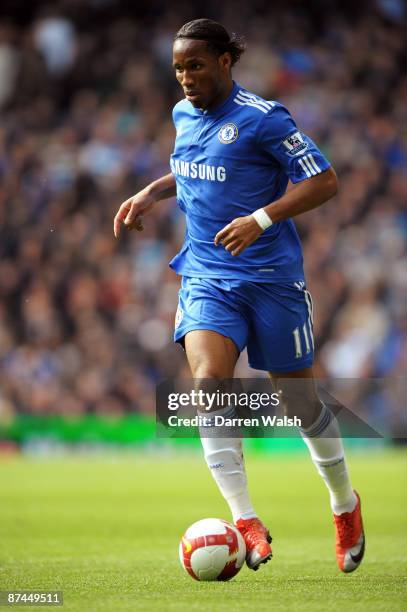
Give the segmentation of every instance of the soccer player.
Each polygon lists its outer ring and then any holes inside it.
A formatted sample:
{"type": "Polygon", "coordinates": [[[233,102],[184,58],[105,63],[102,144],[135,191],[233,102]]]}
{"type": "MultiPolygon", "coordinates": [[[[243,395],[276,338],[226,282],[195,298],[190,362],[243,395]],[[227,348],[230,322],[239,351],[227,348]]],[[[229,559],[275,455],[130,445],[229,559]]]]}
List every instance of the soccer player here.
{"type": "MultiPolygon", "coordinates": [[[[185,24],[174,37],[173,68],[186,97],[174,106],[173,117],[177,133],[170,172],[121,204],[114,221],[114,233],[117,238],[122,224],[130,229],[143,230],[142,219],[156,202],[176,195],[179,206],[185,212],[187,227],[184,245],[170,265],[182,278],[175,328],[175,340],[184,346],[193,378],[219,380],[232,379],[239,354],[247,345],[250,367],[267,371],[285,398],[288,412],[292,404],[302,420],[301,433],[317,469],[327,485],[336,528],[336,554],[339,567],[344,572],[354,571],[362,560],[365,544],[359,497],[351,486],[338,425],[334,415],[319,399],[314,389],[312,365],[314,352],[312,322],[312,301],[305,284],[301,246],[292,218],[320,206],[337,193],[337,177],[330,164],[310,138],[300,131],[287,109],[280,103],[266,100],[248,91],[232,79],[231,69],[244,51],[244,45],[235,35],[231,37],[223,26],[209,19],[198,19],[185,24]],[[300,416],[298,413],[298,400],[289,381],[310,383],[302,386],[300,416]],[[286,192],[289,179],[295,186],[286,192]]],[[[201,428],[201,438],[206,461],[221,492],[228,503],[235,523],[245,539],[247,550],[246,563],[254,570],[271,558],[270,535],[253,508],[248,491],[240,438],[206,437],[201,428]]],[[[218,414],[233,416],[234,407],[216,409],[218,414]]]]}

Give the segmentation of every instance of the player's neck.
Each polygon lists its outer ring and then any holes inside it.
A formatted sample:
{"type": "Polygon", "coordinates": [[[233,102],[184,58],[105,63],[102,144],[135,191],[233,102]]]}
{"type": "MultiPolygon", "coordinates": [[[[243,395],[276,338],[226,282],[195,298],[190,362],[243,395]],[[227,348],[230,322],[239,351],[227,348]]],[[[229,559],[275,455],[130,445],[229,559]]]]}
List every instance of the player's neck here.
{"type": "Polygon", "coordinates": [[[232,79],[229,80],[231,81],[227,81],[222,89],[219,93],[207,107],[201,110],[205,112],[210,113],[214,111],[224,103],[230,95],[234,87],[234,83],[232,79]]]}

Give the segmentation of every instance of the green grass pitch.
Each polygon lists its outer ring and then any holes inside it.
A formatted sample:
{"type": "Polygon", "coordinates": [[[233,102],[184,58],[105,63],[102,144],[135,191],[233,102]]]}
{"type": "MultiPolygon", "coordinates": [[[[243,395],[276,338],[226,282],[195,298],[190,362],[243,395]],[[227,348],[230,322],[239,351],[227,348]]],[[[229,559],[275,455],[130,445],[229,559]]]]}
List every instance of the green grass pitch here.
{"type": "Polygon", "coordinates": [[[245,568],[229,583],[200,583],[194,581],[181,569],[178,558],[178,542],[183,531],[194,521],[211,516],[231,519],[199,454],[181,452],[158,457],[137,455],[102,459],[88,456],[54,459],[3,458],[0,462],[0,590],[64,590],[64,610],[86,611],[163,610],[175,611],[288,610],[325,611],[347,609],[361,611],[369,610],[390,612],[407,609],[406,585],[407,567],[406,475],[407,453],[401,451],[358,452],[349,455],[353,483],[361,493],[367,537],[367,549],[364,563],[354,574],[344,575],[337,569],[334,557],[333,528],[326,490],[306,454],[282,455],[247,455],[247,463],[252,495],[259,513],[270,528],[274,539],[274,559],[255,573],[245,568]]]}

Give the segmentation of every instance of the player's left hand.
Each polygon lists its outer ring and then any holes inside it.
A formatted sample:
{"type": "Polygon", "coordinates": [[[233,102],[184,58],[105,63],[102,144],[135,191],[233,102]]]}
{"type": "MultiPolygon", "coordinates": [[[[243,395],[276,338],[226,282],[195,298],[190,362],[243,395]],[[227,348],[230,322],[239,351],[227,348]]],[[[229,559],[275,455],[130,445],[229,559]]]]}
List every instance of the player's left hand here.
{"type": "Polygon", "coordinates": [[[227,251],[231,253],[232,256],[238,256],[250,245],[257,240],[263,231],[252,215],[236,218],[216,234],[214,242],[217,247],[221,243],[227,251]]]}

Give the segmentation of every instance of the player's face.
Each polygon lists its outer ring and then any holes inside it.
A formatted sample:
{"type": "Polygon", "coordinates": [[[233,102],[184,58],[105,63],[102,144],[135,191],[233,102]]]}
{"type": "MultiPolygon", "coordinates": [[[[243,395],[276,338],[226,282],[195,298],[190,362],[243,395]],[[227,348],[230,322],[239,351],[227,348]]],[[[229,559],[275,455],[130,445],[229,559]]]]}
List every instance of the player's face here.
{"type": "Polygon", "coordinates": [[[232,82],[230,73],[231,57],[229,53],[218,56],[208,48],[204,41],[185,39],[180,39],[175,41],[173,49],[173,66],[175,70],[177,79],[183,88],[185,96],[195,108],[206,109],[216,106],[227,96],[232,86],[232,82]]]}

